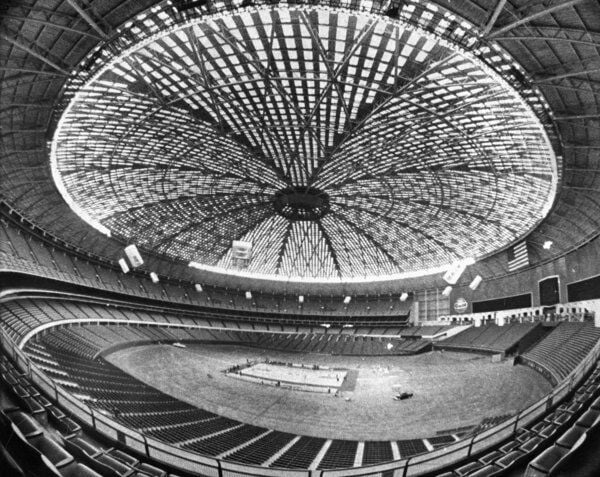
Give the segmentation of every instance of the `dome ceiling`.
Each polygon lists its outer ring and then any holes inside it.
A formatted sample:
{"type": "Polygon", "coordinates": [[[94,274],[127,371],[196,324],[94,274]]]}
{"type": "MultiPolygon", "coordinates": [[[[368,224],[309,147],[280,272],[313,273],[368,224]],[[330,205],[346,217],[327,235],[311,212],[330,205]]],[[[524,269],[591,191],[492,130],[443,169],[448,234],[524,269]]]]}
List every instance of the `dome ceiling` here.
{"type": "MultiPolygon", "coordinates": [[[[298,285],[317,293],[323,288],[318,278],[314,284],[307,283],[311,276],[327,276],[325,270],[334,270],[326,281],[342,280],[341,289],[352,289],[358,293],[385,292],[398,289],[398,280],[372,281],[360,280],[363,273],[368,277],[377,264],[378,256],[365,252],[353,265],[352,271],[344,258],[369,243],[370,251],[380,250],[377,278],[388,272],[394,278],[410,269],[422,269],[415,256],[413,262],[393,264],[386,269],[383,265],[393,263],[384,255],[385,244],[392,244],[399,251],[408,248],[395,245],[405,240],[408,225],[420,227],[425,214],[432,222],[427,226],[431,230],[447,230],[449,213],[453,224],[469,224],[470,231],[478,234],[476,209],[484,216],[490,209],[484,201],[494,189],[501,197],[513,189],[512,181],[522,177],[516,167],[502,167],[499,160],[494,163],[494,173],[487,173],[500,184],[479,194],[471,193],[477,201],[455,199],[460,180],[477,182],[476,172],[459,163],[453,170],[433,162],[428,164],[409,148],[397,154],[406,164],[412,156],[421,169],[408,167],[393,178],[401,187],[394,188],[394,210],[380,205],[391,194],[385,169],[376,170],[374,160],[381,157],[375,133],[369,146],[367,131],[381,130],[386,135],[383,125],[377,125],[377,112],[382,119],[386,112],[406,134],[395,134],[402,141],[395,144],[397,152],[401,146],[416,147],[409,134],[415,134],[415,128],[429,141],[442,140],[425,125],[434,127],[436,119],[455,119],[452,123],[473,132],[476,127],[458,121],[475,116],[476,101],[467,110],[465,101],[455,114],[443,94],[438,98],[427,96],[425,84],[417,85],[419,75],[411,67],[427,73],[447,52],[455,52],[475,65],[473,72],[503,76],[511,98],[522,104],[521,95],[543,125],[556,154],[558,174],[557,194],[549,213],[537,226],[532,218],[517,230],[517,241],[526,240],[530,264],[536,266],[554,260],[592,240],[600,233],[600,4],[596,0],[402,0],[401,2],[334,2],[337,7],[346,6],[347,10],[329,8],[333,1],[325,0],[300,8],[303,1],[287,8],[283,2],[277,3],[276,10],[304,10],[295,27],[301,38],[279,46],[278,28],[269,30],[268,18],[262,14],[259,21],[252,16],[275,5],[272,1],[245,2],[246,7],[240,7],[241,2],[210,0],[201,3],[193,0],[11,0],[0,3],[0,200],[52,236],[62,239],[79,249],[115,263],[129,240],[155,245],[143,251],[147,269],[160,274],[204,283],[221,283],[223,286],[244,287],[249,283],[246,277],[212,272],[224,269],[233,237],[219,238],[219,219],[212,219],[213,227],[205,229],[217,238],[211,242],[212,252],[200,245],[197,251],[185,229],[173,229],[174,241],[167,235],[152,239],[153,226],[160,230],[160,221],[144,224],[140,220],[117,230],[108,220],[122,220],[116,207],[113,218],[93,206],[88,210],[98,216],[86,215],[82,204],[75,214],[75,199],[69,204],[64,199],[72,171],[65,171],[65,189],[59,192],[50,166],[52,139],[57,137],[58,120],[68,113],[67,107],[79,89],[94,80],[105,64],[114,61],[115,65],[130,54],[135,69],[150,67],[167,79],[171,73],[168,65],[163,70],[149,60],[135,60],[135,51],[144,52],[151,43],[159,44],[176,30],[196,29],[205,21],[213,21],[213,27],[247,11],[242,26],[231,27],[232,33],[247,25],[248,35],[234,42],[244,51],[267,51],[251,35],[252,28],[267,24],[256,31],[275,33],[262,39],[269,51],[280,51],[285,58],[257,59],[270,69],[262,70],[273,85],[278,77],[272,68],[293,60],[307,69],[293,76],[303,85],[299,100],[329,91],[331,106],[343,97],[347,105],[355,101],[349,110],[358,120],[348,120],[342,105],[337,118],[320,101],[316,113],[325,109],[324,115],[336,129],[332,143],[334,148],[343,146],[348,154],[355,153],[350,144],[361,147],[360,138],[349,134],[356,126],[367,127],[367,120],[374,120],[370,130],[365,128],[362,147],[369,151],[361,156],[365,167],[371,168],[361,178],[352,175],[353,163],[347,168],[329,161],[333,176],[340,171],[358,184],[364,193],[346,193],[350,200],[360,200],[361,210],[350,216],[350,202],[336,205],[336,195],[342,193],[349,181],[342,182],[339,193],[328,186],[309,185],[310,194],[301,195],[302,188],[285,179],[264,196],[271,203],[269,212],[274,220],[296,230],[305,227],[309,229],[303,236],[289,232],[290,253],[298,243],[308,244],[312,253],[302,255],[305,264],[323,250],[336,250],[333,268],[328,265],[318,271],[294,271],[293,274],[306,276],[298,285]],[[377,32],[364,31],[364,37],[351,36],[339,41],[337,30],[358,34],[355,24],[326,26],[321,20],[324,15],[364,16],[369,24],[376,20],[379,26],[394,29],[396,36],[377,44],[377,32]],[[351,225],[338,225],[338,235],[313,241],[310,232],[317,221],[323,222],[332,220],[337,208],[345,208],[345,220],[361,220],[372,236],[354,240],[360,229],[351,225]],[[402,77],[385,87],[381,76],[390,74],[376,69],[384,63],[383,54],[401,57],[404,47],[413,47],[414,53],[405,53],[406,62],[400,69],[402,77]],[[340,64],[334,43],[345,42],[350,47],[354,42],[362,45],[344,70],[331,74],[326,66],[340,64]],[[404,103],[399,114],[391,108],[401,104],[401,86],[415,92],[419,106],[426,105],[429,111],[412,111],[404,103]],[[430,182],[422,181],[421,190],[413,181],[413,197],[430,197],[409,201],[400,193],[411,175],[417,177],[429,174],[430,182]],[[386,225],[392,220],[402,223],[408,207],[430,211],[400,227],[386,225]],[[204,260],[204,272],[187,267],[188,256],[202,261],[201,251],[212,253],[220,248],[211,260],[204,260]],[[313,61],[285,56],[285,50],[310,50],[313,61]],[[371,218],[370,210],[383,210],[381,222],[371,218]],[[305,24],[310,24],[321,40],[319,47],[305,24]],[[88,224],[111,231],[112,239],[88,224]],[[304,81],[306,71],[319,81],[304,81]],[[428,56],[419,63],[417,54],[422,51],[428,56]],[[432,113],[428,121],[425,116],[435,111],[446,116],[437,117],[432,113]],[[369,87],[378,91],[375,97],[369,97],[369,87]],[[371,71],[372,75],[364,78],[357,75],[371,71]],[[397,41],[399,53],[390,44],[397,41]],[[547,242],[554,244],[548,249],[542,246],[547,242]],[[538,98],[541,93],[549,108],[538,98]],[[291,220],[311,216],[312,220],[291,220]],[[411,31],[418,36],[409,41],[411,31]],[[384,243],[383,249],[372,238],[384,243]],[[337,262],[342,273],[335,273],[337,262]],[[358,281],[351,288],[347,281],[358,281]],[[448,185],[451,177],[456,187],[448,185]],[[376,55],[367,52],[366,44],[376,55]]],[[[207,65],[204,71],[215,70],[214,84],[204,89],[211,94],[210,106],[204,106],[194,112],[189,104],[172,104],[166,114],[175,110],[187,118],[186,125],[201,123],[221,140],[234,145],[228,151],[245,151],[253,164],[272,158],[267,147],[273,137],[285,139],[293,134],[287,114],[289,106],[274,106],[274,93],[261,92],[271,102],[257,110],[275,115],[275,110],[282,111],[281,121],[266,120],[272,129],[267,130],[260,116],[244,123],[213,111],[235,111],[227,105],[238,104],[235,114],[241,117],[254,101],[250,96],[258,87],[249,85],[251,76],[260,77],[253,66],[259,64],[254,58],[231,53],[231,45],[224,45],[222,54],[217,56],[231,64],[211,64],[203,55],[200,61],[180,46],[190,42],[174,35],[171,45],[163,43],[163,50],[176,58],[190,58],[194,64],[207,65]],[[228,79],[237,88],[228,93],[219,70],[231,72],[243,65],[246,76],[239,81],[236,72],[228,79]],[[253,128],[263,143],[260,148],[242,140],[251,138],[253,128]],[[182,55],[169,49],[182,48],[182,55]],[[288,132],[284,133],[282,124],[288,124],[288,132]]],[[[134,203],[128,210],[132,217],[154,202],[144,198],[141,187],[126,187],[124,179],[133,177],[141,162],[138,157],[132,156],[129,165],[119,165],[106,159],[111,155],[103,154],[106,163],[98,162],[96,174],[100,182],[112,178],[105,197],[95,197],[114,204],[134,203]],[[136,193],[132,199],[123,192],[136,193]]],[[[160,77],[146,88],[138,74],[128,88],[140,99],[145,96],[151,105],[156,92],[176,95],[172,88],[188,88],[192,94],[201,90],[187,80],[171,80],[171,86],[164,86],[160,77]]],[[[304,150],[306,141],[316,143],[315,132],[328,134],[314,116],[307,130],[295,133],[305,141],[293,145],[302,156],[275,158],[284,165],[307,160],[316,152],[325,151],[322,157],[329,158],[335,149],[304,150]]],[[[502,247],[468,269],[466,275],[480,274],[485,279],[507,275],[507,253],[502,247]]],[[[189,177],[192,171],[164,166],[165,161],[147,167],[148,173],[162,170],[163,176],[171,175],[176,181],[165,182],[155,204],[168,202],[172,189],[182,186],[177,177],[189,177]]],[[[280,273],[271,277],[285,278],[281,249],[270,250],[272,257],[254,261],[260,254],[257,248],[251,266],[261,267],[275,259],[280,273]]],[[[452,249],[441,253],[453,259],[463,252],[466,233],[460,233],[462,245],[458,247],[447,234],[444,244],[452,249]]],[[[264,280],[252,282],[252,287],[279,291],[294,282],[264,280]]],[[[456,144],[429,143],[429,160],[451,149],[456,144]]],[[[124,118],[129,101],[113,97],[107,109],[122,108],[124,118]]],[[[419,255],[435,247],[426,237],[412,237],[422,249],[419,255]]],[[[203,33],[208,41],[206,55],[212,43],[216,49],[224,40],[213,33],[203,33]]],[[[250,224],[248,215],[234,215],[243,239],[243,224],[250,224]]],[[[183,204],[184,211],[195,218],[189,225],[205,220],[189,210],[192,208],[183,204]]],[[[154,139],[150,135],[137,142],[150,150],[154,139]]],[[[256,269],[228,270],[238,274],[251,273],[258,277],[256,269]]],[[[88,145],[96,150],[101,146],[90,133],[88,145]]],[[[416,279],[421,287],[431,286],[432,278],[416,279]]],[[[89,125],[94,137],[100,137],[97,125],[89,125]]],[[[181,148],[189,163],[198,159],[181,148]]],[[[87,153],[81,155],[83,166],[92,160],[87,153]]],[[[508,138],[519,133],[510,129],[502,131],[508,138]]],[[[156,119],[168,109],[156,107],[156,119]]],[[[107,81],[127,83],[116,75],[107,81]]],[[[202,85],[202,69],[194,81],[202,85]]],[[[301,112],[307,105],[294,99],[301,112]]],[[[462,187],[470,191],[475,188],[463,181],[462,187]]],[[[166,210],[160,217],[164,220],[173,213],[166,210]]],[[[538,130],[538,120],[527,125],[538,130]]],[[[192,173],[197,183],[200,172],[192,173]]],[[[164,151],[146,156],[159,157],[164,151]]],[[[469,86],[462,82],[463,94],[469,86]]],[[[518,109],[518,117],[528,110],[518,109]]],[[[492,120],[496,110],[487,113],[492,120]]],[[[547,204],[537,211],[542,215],[547,204]]],[[[467,256],[475,255],[469,247],[467,256]]],[[[202,210],[208,210],[204,200],[202,210]]],[[[223,213],[223,218],[235,212],[223,213]]],[[[108,100],[106,93],[100,99],[108,100]]]]}
{"type": "Polygon", "coordinates": [[[52,172],[58,189],[74,211],[98,230],[161,255],[195,263],[197,267],[237,274],[286,279],[351,281],[406,276],[439,270],[453,262],[490,255],[531,231],[548,213],[555,197],[559,174],[551,143],[554,139],[543,100],[524,84],[524,74],[504,51],[477,43],[470,25],[432,4],[418,9],[411,2],[391,15],[378,15],[349,9],[281,4],[210,13],[191,8],[182,15],[166,3],[125,26],[108,44],[95,51],[66,88],[65,103],[51,145],[52,172]],[[252,259],[243,263],[233,259],[232,240],[252,242],[252,259]]]}

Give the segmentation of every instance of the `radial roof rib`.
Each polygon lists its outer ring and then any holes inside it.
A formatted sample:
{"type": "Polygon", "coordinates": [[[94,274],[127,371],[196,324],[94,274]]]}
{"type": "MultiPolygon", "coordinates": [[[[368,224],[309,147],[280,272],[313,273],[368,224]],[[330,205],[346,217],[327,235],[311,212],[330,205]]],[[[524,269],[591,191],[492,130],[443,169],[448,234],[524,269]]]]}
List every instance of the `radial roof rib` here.
{"type": "Polygon", "coordinates": [[[66,0],[85,21],[99,34],[102,39],[108,39],[108,35],[92,17],[88,12],[87,12],[79,5],[78,0],[66,0]]]}
{"type": "Polygon", "coordinates": [[[497,2],[493,12],[489,20],[486,24],[481,33],[484,38],[490,33],[503,10],[506,4],[507,0],[497,0],[497,2]]]}
{"type": "Polygon", "coordinates": [[[33,47],[25,45],[22,39],[15,38],[11,36],[4,32],[0,32],[0,38],[1,38],[18,48],[24,51],[53,68],[55,71],[67,77],[69,76],[69,72],[54,61],[48,58],[50,55],[50,53],[42,50],[39,46],[35,46],[35,50],[33,47]],[[43,51],[36,51],[41,50],[43,51]]]}
{"type": "Polygon", "coordinates": [[[534,20],[548,15],[563,9],[568,8],[588,0],[569,0],[565,1],[560,1],[556,4],[552,6],[546,6],[542,5],[542,9],[504,26],[494,30],[487,34],[486,39],[492,39],[500,35],[510,31],[519,26],[530,23],[534,20]]]}

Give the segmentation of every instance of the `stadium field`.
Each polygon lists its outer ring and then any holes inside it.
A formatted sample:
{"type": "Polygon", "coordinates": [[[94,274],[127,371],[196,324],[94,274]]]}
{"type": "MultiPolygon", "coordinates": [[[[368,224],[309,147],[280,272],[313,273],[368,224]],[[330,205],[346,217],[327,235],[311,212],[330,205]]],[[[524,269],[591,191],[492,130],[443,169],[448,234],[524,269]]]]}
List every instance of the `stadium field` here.
{"type": "Polygon", "coordinates": [[[124,349],[107,356],[107,360],[148,384],[179,399],[230,418],[283,431],[328,438],[350,438],[358,440],[385,440],[430,437],[441,431],[479,424],[484,419],[513,413],[528,406],[550,391],[551,386],[541,375],[524,366],[513,366],[510,361],[492,364],[490,356],[436,351],[414,356],[376,357],[356,357],[276,352],[229,345],[193,344],[184,349],[168,345],[148,345],[124,349]],[[277,361],[320,365],[348,369],[348,377],[338,396],[305,392],[244,381],[225,375],[224,371],[231,366],[268,359],[277,361]],[[403,391],[415,393],[412,399],[400,401],[393,400],[394,395],[403,391]]]}

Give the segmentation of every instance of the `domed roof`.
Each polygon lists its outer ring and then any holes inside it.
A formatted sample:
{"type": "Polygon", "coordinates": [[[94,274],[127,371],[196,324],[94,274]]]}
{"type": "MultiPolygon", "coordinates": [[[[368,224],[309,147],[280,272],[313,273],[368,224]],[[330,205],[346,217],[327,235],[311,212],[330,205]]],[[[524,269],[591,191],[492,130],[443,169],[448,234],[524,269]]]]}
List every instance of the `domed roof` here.
{"type": "Polygon", "coordinates": [[[61,116],[52,143],[52,168],[58,187],[70,206],[94,227],[154,252],[228,273],[299,279],[370,280],[442,269],[454,262],[486,256],[529,232],[547,213],[556,193],[557,166],[546,130],[537,115],[545,113],[537,96],[517,82],[517,68],[503,51],[478,46],[467,25],[441,9],[407,10],[391,17],[352,9],[281,3],[180,17],[168,6],[131,24],[94,55],[107,60],[80,71],[67,90],[69,102],[61,116]],[[251,258],[242,263],[234,258],[233,240],[252,243],[251,258]],[[157,26],[130,42],[131,33],[153,22],[157,26]]]}
{"type": "MultiPolygon", "coordinates": [[[[6,5],[2,21],[2,90],[3,162],[1,188],[7,202],[47,230],[90,251],[116,259],[123,245],[134,242],[144,251],[168,260],[154,263],[192,262],[207,271],[287,280],[361,282],[417,275],[445,268],[452,262],[490,257],[525,237],[530,244],[551,240],[554,248],[530,250],[532,265],[567,251],[598,234],[597,142],[590,124],[597,118],[598,4],[585,0],[553,4],[453,3],[408,0],[399,4],[372,2],[246,2],[242,5],[220,2],[105,2],[78,11],[50,3],[6,5]],[[233,260],[232,241],[252,243],[251,260],[233,260]]],[[[505,273],[506,267],[490,259],[490,273],[505,273]]]]}

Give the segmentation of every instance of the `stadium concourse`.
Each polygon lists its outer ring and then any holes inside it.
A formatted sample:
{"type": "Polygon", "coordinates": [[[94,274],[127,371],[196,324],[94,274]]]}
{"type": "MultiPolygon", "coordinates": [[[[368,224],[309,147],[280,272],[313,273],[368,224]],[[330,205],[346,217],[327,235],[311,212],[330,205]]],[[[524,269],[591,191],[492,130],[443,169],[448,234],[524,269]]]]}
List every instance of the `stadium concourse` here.
{"type": "Polygon", "coordinates": [[[600,476],[600,129],[600,3],[591,0],[8,0],[0,2],[0,468],[1,476],[196,476],[221,477],[600,476]]]}

